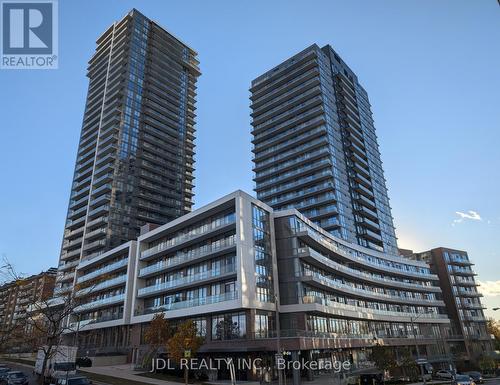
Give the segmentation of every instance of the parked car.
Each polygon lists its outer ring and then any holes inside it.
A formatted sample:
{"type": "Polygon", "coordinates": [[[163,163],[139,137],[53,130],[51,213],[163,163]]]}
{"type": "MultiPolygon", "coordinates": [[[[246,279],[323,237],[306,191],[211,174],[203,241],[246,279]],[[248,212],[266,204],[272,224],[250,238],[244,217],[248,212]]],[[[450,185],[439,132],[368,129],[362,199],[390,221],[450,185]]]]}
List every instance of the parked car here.
{"type": "Polygon", "coordinates": [[[447,370],[440,370],[435,373],[435,377],[439,379],[446,379],[450,380],[453,379],[453,373],[447,370]]]}
{"type": "Polygon", "coordinates": [[[22,372],[18,371],[9,371],[5,379],[6,380],[8,385],[28,385],[28,379],[26,375],[22,372]]]}
{"type": "Polygon", "coordinates": [[[475,385],[475,383],[473,379],[469,376],[467,375],[459,374],[457,375],[456,375],[453,381],[453,385],[475,385]]]}
{"type": "Polygon", "coordinates": [[[474,381],[477,384],[482,383],[484,382],[483,377],[481,373],[476,371],[469,371],[462,374],[470,376],[474,381]]]}
{"type": "Polygon", "coordinates": [[[11,371],[13,371],[9,368],[4,366],[0,366],[0,380],[6,378],[8,373],[11,371]]]}
{"type": "Polygon", "coordinates": [[[51,384],[54,385],[88,385],[92,384],[92,381],[87,378],[88,377],[77,375],[71,375],[69,376],[59,376],[52,379],[51,384]]]}
{"type": "Polygon", "coordinates": [[[77,367],[90,367],[92,366],[92,362],[90,358],[88,357],[80,357],[76,359],[76,363],[77,367]]]}

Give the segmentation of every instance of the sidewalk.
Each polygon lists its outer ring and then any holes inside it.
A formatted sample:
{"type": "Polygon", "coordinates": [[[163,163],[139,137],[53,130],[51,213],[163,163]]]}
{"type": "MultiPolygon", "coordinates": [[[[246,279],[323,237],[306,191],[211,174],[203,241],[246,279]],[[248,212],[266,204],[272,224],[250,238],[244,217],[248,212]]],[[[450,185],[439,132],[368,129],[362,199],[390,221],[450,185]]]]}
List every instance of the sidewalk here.
{"type": "Polygon", "coordinates": [[[88,373],[93,374],[107,376],[130,381],[148,384],[157,385],[180,385],[180,382],[168,381],[141,376],[137,374],[146,373],[148,372],[144,371],[134,371],[132,365],[128,364],[122,365],[108,366],[94,367],[83,367],[79,368],[79,371],[88,373]]]}

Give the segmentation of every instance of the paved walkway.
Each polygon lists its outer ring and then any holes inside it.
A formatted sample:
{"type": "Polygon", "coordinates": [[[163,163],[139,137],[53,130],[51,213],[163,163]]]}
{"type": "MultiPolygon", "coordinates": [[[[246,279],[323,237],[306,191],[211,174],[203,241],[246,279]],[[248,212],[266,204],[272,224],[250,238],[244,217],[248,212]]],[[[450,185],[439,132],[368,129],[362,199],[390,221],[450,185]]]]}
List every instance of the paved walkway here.
{"type": "Polygon", "coordinates": [[[82,372],[85,372],[103,375],[118,378],[139,382],[147,384],[158,385],[179,385],[179,382],[168,381],[152,378],[137,375],[143,373],[147,373],[144,371],[135,371],[132,364],[125,364],[123,365],[108,366],[92,367],[82,367],[78,369],[82,372]]]}

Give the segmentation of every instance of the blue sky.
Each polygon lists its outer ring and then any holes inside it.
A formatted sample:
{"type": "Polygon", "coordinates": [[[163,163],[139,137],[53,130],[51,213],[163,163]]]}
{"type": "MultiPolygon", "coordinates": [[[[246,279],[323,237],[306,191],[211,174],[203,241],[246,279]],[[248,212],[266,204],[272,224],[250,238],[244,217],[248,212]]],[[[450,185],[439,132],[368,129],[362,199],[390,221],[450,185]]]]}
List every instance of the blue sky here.
{"type": "Polygon", "coordinates": [[[250,149],[249,84],[253,78],[311,44],[331,44],[358,75],[371,100],[400,246],[420,251],[441,245],[468,250],[488,294],[484,301],[491,306],[500,306],[500,250],[495,243],[500,235],[499,177],[500,155],[500,96],[500,8],[496,0],[317,1],[192,1],[76,1],[62,0],[59,5],[60,69],[52,71],[0,71],[0,177],[0,253],[8,257],[21,272],[32,273],[57,264],[87,87],[86,64],[93,51],[96,38],[112,23],[134,7],[159,23],[198,51],[203,74],[198,83],[196,206],[200,206],[238,188],[253,192],[250,149]],[[468,214],[461,221],[458,212],[468,214]]]}

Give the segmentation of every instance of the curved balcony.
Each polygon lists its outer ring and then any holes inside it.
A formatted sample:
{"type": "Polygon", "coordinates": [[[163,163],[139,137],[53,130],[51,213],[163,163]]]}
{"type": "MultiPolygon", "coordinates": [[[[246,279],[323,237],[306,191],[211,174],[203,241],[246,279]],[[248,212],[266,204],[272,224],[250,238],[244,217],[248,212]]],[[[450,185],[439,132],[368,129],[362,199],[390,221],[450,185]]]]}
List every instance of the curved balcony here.
{"type": "Polygon", "coordinates": [[[367,308],[335,302],[328,299],[316,296],[303,296],[301,304],[284,305],[280,306],[280,311],[284,313],[291,313],[303,311],[310,312],[318,312],[328,314],[332,314],[344,317],[362,319],[370,319],[384,321],[394,321],[424,323],[449,323],[448,315],[432,313],[411,313],[367,308]]]}
{"type": "Polygon", "coordinates": [[[372,275],[346,266],[334,261],[311,248],[306,247],[298,249],[299,257],[313,264],[319,262],[322,267],[330,271],[337,272],[347,275],[357,280],[372,282],[381,284],[382,286],[398,288],[410,290],[414,290],[432,292],[441,292],[440,286],[429,286],[404,282],[372,275]]]}
{"type": "MultiPolygon", "coordinates": [[[[437,275],[415,271],[405,270],[371,261],[359,255],[358,251],[354,249],[350,249],[346,246],[341,248],[325,237],[315,232],[311,229],[308,228],[294,232],[296,236],[313,242],[328,252],[332,252],[340,257],[363,266],[366,268],[376,270],[382,272],[387,272],[407,277],[411,277],[419,279],[430,280],[439,280],[437,275]]],[[[398,263],[407,266],[421,267],[420,264],[410,264],[402,258],[389,256],[384,256],[384,258],[380,257],[373,257],[391,262],[398,263]]]]}
{"type": "Polygon", "coordinates": [[[318,273],[306,270],[302,280],[308,282],[312,285],[317,286],[324,289],[336,291],[355,297],[359,297],[371,299],[384,302],[388,302],[402,304],[408,303],[409,304],[427,306],[445,306],[444,302],[440,300],[420,298],[406,297],[397,296],[359,288],[353,286],[325,276],[318,273]]]}

